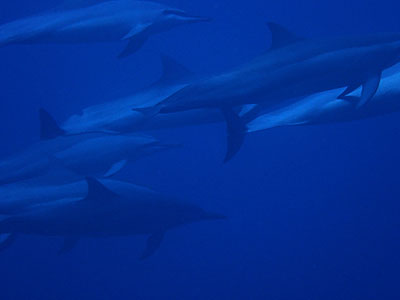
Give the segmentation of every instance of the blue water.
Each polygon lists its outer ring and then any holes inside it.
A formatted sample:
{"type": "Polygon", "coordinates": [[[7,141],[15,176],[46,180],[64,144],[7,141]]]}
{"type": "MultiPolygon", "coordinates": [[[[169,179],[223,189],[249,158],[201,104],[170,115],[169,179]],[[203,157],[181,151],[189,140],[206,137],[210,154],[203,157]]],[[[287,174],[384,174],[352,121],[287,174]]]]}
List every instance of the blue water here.
{"type": "MultiPolygon", "coordinates": [[[[400,237],[400,190],[399,186],[400,152],[398,113],[387,116],[350,123],[304,127],[280,128],[249,135],[240,153],[227,166],[221,163],[225,150],[225,126],[221,124],[160,131],[153,134],[157,137],[184,144],[184,148],[144,158],[124,169],[116,178],[131,181],[200,205],[228,216],[225,222],[207,222],[190,225],[168,232],[161,247],[154,256],[145,261],[138,260],[145,243],[145,237],[82,240],[72,252],[62,256],[56,254],[62,240],[57,238],[21,237],[10,249],[0,254],[0,299],[291,299],[399,299],[400,237]]],[[[122,49],[122,44],[60,46],[56,45],[12,46],[0,49],[1,77],[0,125],[1,157],[10,154],[38,140],[38,109],[43,106],[61,121],[87,106],[130,94],[153,83],[161,74],[159,53],[168,54],[198,74],[213,73],[243,63],[268,49],[270,37],[265,21],[273,21],[284,25],[304,37],[314,37],[400,31],[400,2],[392,0],[371,0],[305,1],[170,0],[162,2],[198,15],[211,16],[214,22],[180,27],[154,37],[137,53],[122,61],[115,57],[122,49]]],[[[19,0],[0,2],[0,23],[42,11],[55,5],[54,1],[46,0],[34,1],[19,0]]]]}

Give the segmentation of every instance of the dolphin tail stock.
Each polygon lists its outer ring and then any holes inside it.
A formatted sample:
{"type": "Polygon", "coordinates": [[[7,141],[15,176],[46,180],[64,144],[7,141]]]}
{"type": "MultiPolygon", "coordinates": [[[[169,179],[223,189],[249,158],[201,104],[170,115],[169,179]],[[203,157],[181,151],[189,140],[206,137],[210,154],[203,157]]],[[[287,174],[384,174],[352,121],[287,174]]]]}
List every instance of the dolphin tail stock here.
{"type": "Polygon", "coordinates": [[[144,260],[153,255],[159,248],[161,244],[165,234],[165,231],[161,231],[153,234],[148,238],[146,248],[142,254],[140,258],[140,260],[144,260]]]}
{"type": "Polygon", "coordinates": [[[14,242],[16,238],[16,234],[12,233],[2,233],[4,234],[0,234],[0,252],[5,250],[9,248],[14,242]]]}
{"type": "Polygon", "coordinates": [[[232,108],[223,108],[221,110],[226,122],[227,136],[227,150],[226,155],[224,159],[224,163],[226,163],[232,159],[236,155],[240,149],[244,141],[245,136],[247,132],[247,128],[245,119],[240,117],[237,113],[234,112],[232,108]]]}

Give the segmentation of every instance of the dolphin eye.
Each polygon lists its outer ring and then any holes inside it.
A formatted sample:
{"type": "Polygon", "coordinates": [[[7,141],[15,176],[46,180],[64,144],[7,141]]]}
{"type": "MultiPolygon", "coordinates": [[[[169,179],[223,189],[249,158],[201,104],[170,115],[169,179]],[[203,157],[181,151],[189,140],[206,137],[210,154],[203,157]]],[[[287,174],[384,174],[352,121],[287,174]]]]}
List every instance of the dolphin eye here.
{"type": "Polygon", "coordinates": [[[167,9],[163,11],[163,14],[166,15],[172,15],[179,16],[183,17],[187,15],[186,14],[185,12],[180,10],[167,9]]]}

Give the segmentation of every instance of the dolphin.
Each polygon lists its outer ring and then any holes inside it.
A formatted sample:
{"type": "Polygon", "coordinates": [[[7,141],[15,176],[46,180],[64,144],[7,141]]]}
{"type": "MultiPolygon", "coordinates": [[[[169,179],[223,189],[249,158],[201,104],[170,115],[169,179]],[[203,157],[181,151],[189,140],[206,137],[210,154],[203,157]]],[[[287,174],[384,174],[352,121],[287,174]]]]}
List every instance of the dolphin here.
{"type": "MultiPolygon", "coordinates": [[[[44,176],[19,182],[0,186],[0,215],[14,215],[26,212],[31,211],[48,203],[61,203],[67,201],[78,200],[82,199],[86,196],[88,191],[86,181],[82,178],[72,180],[68,178],[61,178],[56,181],[50,180],[49,176],[44,176]]],[[[112,191],[119,194],[127,196],[131,195],[145,188],[127,182],[110,179],[98,179],[98,181],[112,191]]]]}
{"type": "Polygon", "coordinates": [[[264,113],[249,121],[246,127],[247,132],[254,132],[284,126],[316,125],[320,124],[329,123],[346,122],[370,118],[384,115],[400,111],[400,68],[397,66],[387,70],[387,74],[384,74],[377,92],[371,101],[361,108],[357,110],[357,104],[361,96],[362,91],[359,88],[342,99],[337,99],[337,94],[343,92],[343,89],[337,89],[315,94],[282,107],[271,112],[264,113]]]}
{"type": "Polygon", "coordinates": [[[176,114],[159,114],[155,116],[149,117],[137,111],[132,110],[132,108],[142,108],[156,105],[189,83],[195,80],[196,76],[189,70],[170,57],[161,54],[161,60],[163,72],[161,78],[150,86],[132,95],[120,99],[116,99],[100,104],[88,107],[78,114],[74,114],[61,124],[60,127],[69,134],[74,134],[99,131],[119,133],[127,133],[138,132],[200,124],[222,121],[223,119],[218,110],[212,109],[205,109],[193,111],[180,112],[176,114]]]}
{"type": "Polygon", "coordinates": [[[4,24],[0,28],[0,46],[16,44],[59,43],[86,43],[105,42],[126,41],[128,46],[120,53],[119,57],[125,57],[139,50],[150,36],[170,29],[181,24],[204,22],[209,21],[209,18],[191,16],[181,10],[162,5],[154,2],[125,0],[104,1],[91,6],[63,11],[53,11],[4,24]]]}
{"type": "Polygon", "coordinates": [[[180,146],[181,145],[165,144],[149,136],[136,134],[132,135],[122,135],[103,133],[92,133],[73,135],[65,135],[64,131],[58,127],[54,119],[45,111],[41,109],[41,140],[23,151],[15,154],[8,158],[0,162],[0,184],[4,184],[16,182],[50,174],[50,178],[54,179],[67,177],[72,178],[76,178],[77,176],[96,175],[107,177],[113,176],[123,168],[128,162],[136,160],[146,155],[180,146]]]}
{"type": "Polygon", "coordinates": [[[169,113],[204,108],[217,108],[221,110],[227,122],[228,142],[228,150],[225,158],[225,162],[230,160],[237,152],[242,144],[245,132],[245,124],[233,108],[243,105],[253,105],[255,111],[271,110],[282,102],[337,88],[347,88],[337,98],[344,97],[362,85],[362,95],[358,101],[359,108],[373,98],[379,85],[382,71],[396,64],[400,58],[400,34],[379,34],[361,37],[333,38],[318,40],[310,40],[298,37],[286,29],[278,25],[269,23],[272,34],[272,45],[270,50],[263,55],[246,64],[232,70],[201,79],[184,87],[154,107],[135,109],[146,115],[155,115],[159,113],[169,113]]]}
{"type": "Polygon", "coordinates": [[[3,236],[6,247],[10,246],[16,235],[23,234],[49,236],[59,236],[65,239],[64,244],[58,253],[63,253],[71,250],[81,237],[105,237],[139,235],[148,235],[147,245],[140,259],[145,259],[152,255],[160,246],[165,234],[169,230],[183,225],[201,221],[226,219],[223,215],[207,212],[199,207],[191,204],[177,201],[146,189],[139,189],[127,196],[119,194],[109,189],[94,178],[87,178],[88,192],[87,196],[82,199],[49,204],[28,212],[8,217],[0,222],[0,232],[3,236]]]}

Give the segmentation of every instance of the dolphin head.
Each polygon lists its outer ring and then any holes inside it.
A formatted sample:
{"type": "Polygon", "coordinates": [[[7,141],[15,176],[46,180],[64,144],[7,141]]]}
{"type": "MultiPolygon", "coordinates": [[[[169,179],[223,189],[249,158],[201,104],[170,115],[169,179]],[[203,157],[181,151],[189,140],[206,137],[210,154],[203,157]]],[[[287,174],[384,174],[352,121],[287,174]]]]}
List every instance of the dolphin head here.
{"type": "Polygon", "coordinates": [[[169,25],[172,26],[183,24],[194,23],[206,22],[210,22],[211,18],[195,16],[190,15],[184,11],[182,10],[171,8],[167,8],[163,10],[162,11],[162,20],[169,25]]]}

